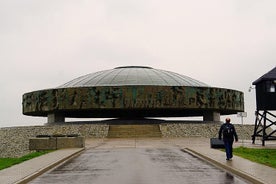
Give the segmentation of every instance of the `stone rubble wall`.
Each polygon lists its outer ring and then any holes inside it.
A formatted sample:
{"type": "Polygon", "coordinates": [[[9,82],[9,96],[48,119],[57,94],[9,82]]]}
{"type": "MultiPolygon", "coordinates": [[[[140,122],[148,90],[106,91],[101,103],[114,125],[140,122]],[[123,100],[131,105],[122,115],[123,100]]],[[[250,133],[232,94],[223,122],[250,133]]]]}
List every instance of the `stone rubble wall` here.
{"type": "MultiPolygon", "coordinates": [[[[167,124],[160,124],[160,129],[162,133],[163,137],[171,138],[178,137],[200,137],[209,138],[218,137],[218,132],[220,128],[221,124],[219,123],[173,123],[167,124]]],[[[234,124],[237,133],[240,140],[242,139],[251,140],[251,137],[254,131],[254,125],[246,125],[234,124]]]]}
{"type": "Polygon", "coordinates": [[[37,136],[38,135],[60,135],[77,134],[89,138],[100,138],[107,137],[108,130],[109,126],[102,124],[101,125],[97,124],[82,124],[78,125],[74,124],[60,125],[36,126],[14,127],[0,128],[0,158],[13,157],[20,157],[26,154],[30,153],[29,146],[29,139],[37,136]]]}
{"type": "MultiPolygon", "coordinates": [[[[0,128],[0,158],[11,157],[19,157],[24,155],[30,153],[29,146],[29,139],[37,136],[38,135],[56,135],[63,134],[61,135],[77,134],[83,136],[87,138],[103,138],[107,137],[108,133],[109,125],[105,124],[85,124],[62,124],[58,125],[36,126],[14,127],[0,128]]],[[[204,123],[197,123],[160,123],[160,129],[162,133],[162,137],[166,138],[185,137],[193,137],[195,136],[208,138],[217,137],[220,124],[218,123],[204,123]]],[[[251,140],[251,136],[254,130],[254,125],[235,125],[238,134],[240,139],[244,139],[251,140]]]]}

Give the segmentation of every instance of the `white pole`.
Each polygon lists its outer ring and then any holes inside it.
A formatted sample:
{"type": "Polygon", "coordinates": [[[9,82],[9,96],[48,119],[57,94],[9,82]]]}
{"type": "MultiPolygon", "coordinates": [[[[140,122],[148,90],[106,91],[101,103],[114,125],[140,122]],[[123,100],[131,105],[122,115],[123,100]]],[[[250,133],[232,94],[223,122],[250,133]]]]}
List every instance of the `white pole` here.
{"type": "Polygon", "coordinates": [[[242,136],[246,135],[244,133],[243,118],[243,117],[247,117],[247,113],[245,112],[238,112],[237,115],[239,117],[241,117],[241,121],[242,127],[241,129],[242,133],[241,131],[242,141],[242,146],[244,146],[244,137],[242,136]]]}
{"type": "MultiPolygon", "coordinates": [[[[243,116],[241,116],[242,130],[242,134],[243,135],[244,135],[244,131],[243,120],[243,116]]],[[[242,141],[242,146],[244,146],[244,138],[242,135],[242,141]]]]}

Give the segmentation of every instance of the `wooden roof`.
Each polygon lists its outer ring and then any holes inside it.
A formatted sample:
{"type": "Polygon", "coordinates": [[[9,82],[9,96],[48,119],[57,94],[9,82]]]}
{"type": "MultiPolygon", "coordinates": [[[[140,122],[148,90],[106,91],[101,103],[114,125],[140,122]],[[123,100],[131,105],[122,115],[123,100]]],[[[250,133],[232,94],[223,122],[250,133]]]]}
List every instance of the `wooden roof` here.
{"type": "Polygon", "coordinates": [[[255,85],[263,81],[272,80],[276,80],[276,67],[273,68],[273,69],[262,76],[251,84],[255,85]]]}

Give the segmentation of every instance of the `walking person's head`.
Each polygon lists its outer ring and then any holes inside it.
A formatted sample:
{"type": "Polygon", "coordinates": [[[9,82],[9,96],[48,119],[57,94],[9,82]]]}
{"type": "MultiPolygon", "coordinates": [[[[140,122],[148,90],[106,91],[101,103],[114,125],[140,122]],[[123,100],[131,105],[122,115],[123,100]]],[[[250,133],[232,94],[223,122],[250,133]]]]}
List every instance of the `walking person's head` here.
{"type": "Polygon", "coordinates": [[[225,121],[226,123],[230,123],[231,119],[230,118],[226,118],[225,121]]]}

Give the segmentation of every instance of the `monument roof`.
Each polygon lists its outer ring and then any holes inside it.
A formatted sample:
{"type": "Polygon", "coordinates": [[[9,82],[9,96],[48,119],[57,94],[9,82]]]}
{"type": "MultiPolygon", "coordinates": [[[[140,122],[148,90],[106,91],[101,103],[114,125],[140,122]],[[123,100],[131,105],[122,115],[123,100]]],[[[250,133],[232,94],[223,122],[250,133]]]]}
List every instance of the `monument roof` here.
{"type": "Polygon", "coordinates": [[[138,85],[167,86],[183,86],[204,87],[208,87],[208,85],[204,83],[194,79],[187,76],[172,72],[153,68],[144,66],[124,66],[122,67],[117,67],[113,69],[100,71],[98,72],[92,73],[79,77],[68,82],[58,87],[58,88],[77,87],[105,86],[128,86],[138,85]]]}

